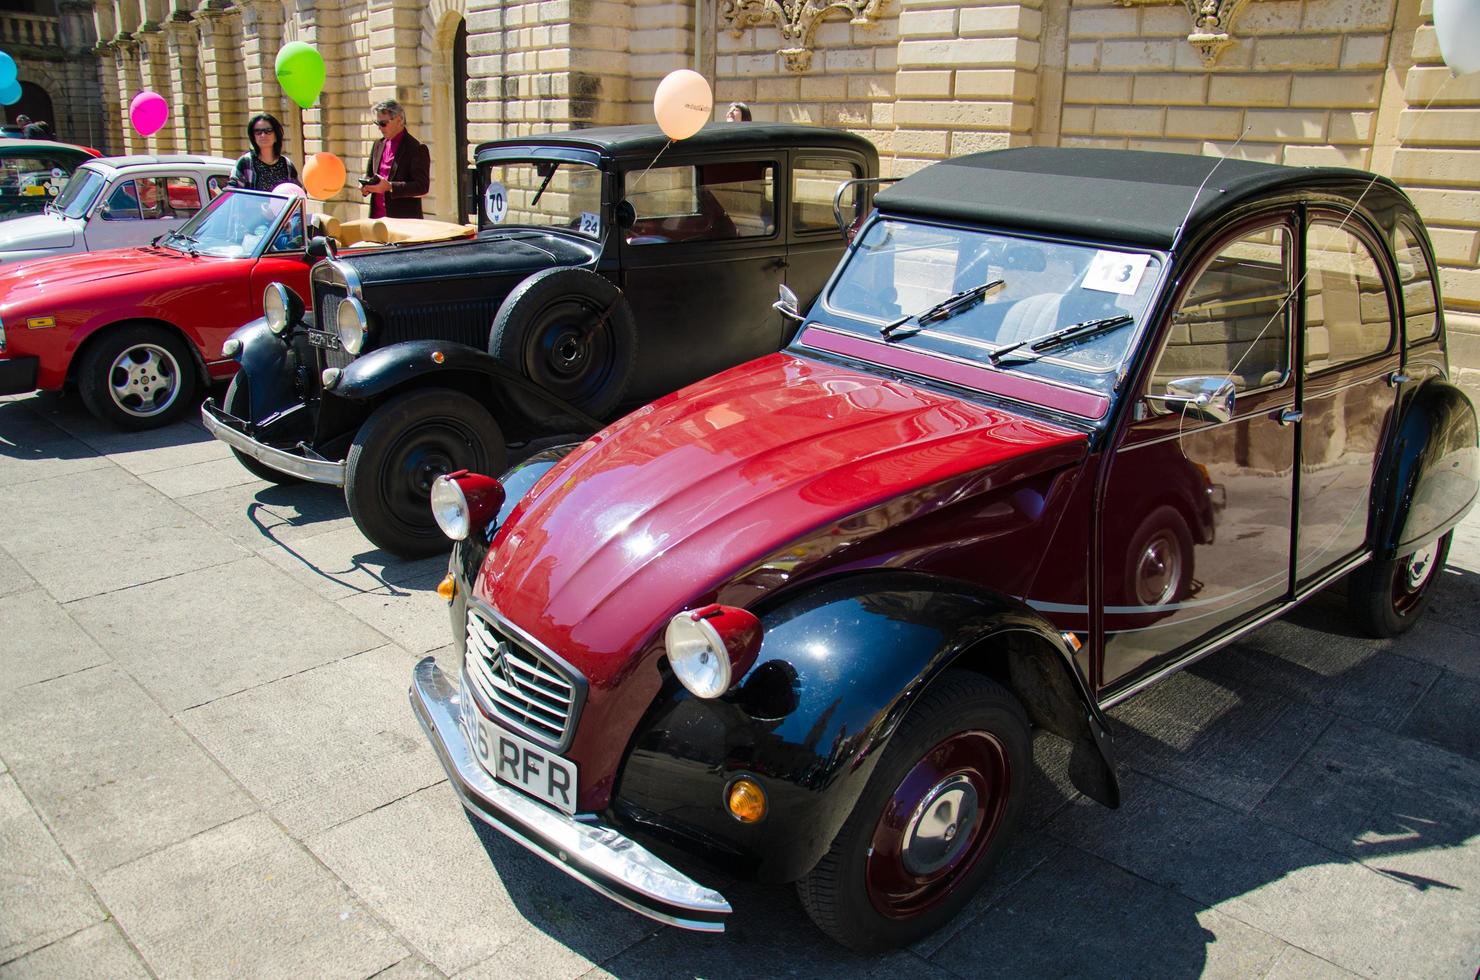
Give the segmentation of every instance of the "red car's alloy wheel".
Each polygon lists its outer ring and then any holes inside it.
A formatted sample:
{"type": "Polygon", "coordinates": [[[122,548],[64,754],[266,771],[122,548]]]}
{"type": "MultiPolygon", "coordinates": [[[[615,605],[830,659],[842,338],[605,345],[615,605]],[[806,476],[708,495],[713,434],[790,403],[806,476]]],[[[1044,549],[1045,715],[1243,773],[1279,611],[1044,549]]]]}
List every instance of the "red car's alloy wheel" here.
{"type": "Polygon", "coordinates": [[[926,753],[899,784],[885,808],[871,840],[865,878],[869,899],[879,913],[889,918],[906,919],[928,911],[951,894],[997,834],[1011,793],[1011,769],[1006,751],[999,740],[985,731],[967,731],[950,736],[926,753]]]}

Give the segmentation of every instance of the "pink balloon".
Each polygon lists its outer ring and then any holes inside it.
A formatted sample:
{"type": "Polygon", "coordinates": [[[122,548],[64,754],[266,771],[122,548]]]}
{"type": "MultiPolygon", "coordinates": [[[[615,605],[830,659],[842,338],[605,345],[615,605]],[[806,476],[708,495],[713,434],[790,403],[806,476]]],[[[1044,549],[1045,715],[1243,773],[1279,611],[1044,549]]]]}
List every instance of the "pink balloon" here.
{"type": "Polygon", "coordinates": [[[167,101],[157,93],[149,91],[142,91],[133,98],[129,109],[130,120],[135,129],[143,136],[149,136],[157,132],[164,126],[169,114],[169,107],[167,101]]]}
{"type": "Polygon", "coordinates": [[[297,184],[285,181],[272,188],[271,193],[280,196],[291,198],[300,198],[305,196],[305,192],[304,188],[297,184]]]}

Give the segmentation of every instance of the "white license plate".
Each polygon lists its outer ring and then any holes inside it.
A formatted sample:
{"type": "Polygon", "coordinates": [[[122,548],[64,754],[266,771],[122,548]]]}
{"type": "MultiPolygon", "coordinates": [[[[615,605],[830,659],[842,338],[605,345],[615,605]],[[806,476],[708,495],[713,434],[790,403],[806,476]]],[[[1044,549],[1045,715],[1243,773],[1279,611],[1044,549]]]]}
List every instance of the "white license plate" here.
{"type": "Polygon", "coordinates": [[[471,694],[463,693],[463,722],[473,753],[483,767],[497,779],[514,786],[569,814],[576,813],[577,769],[575,765],[546,749],[511,733],[488,721],[472,703],[471,694]]]}

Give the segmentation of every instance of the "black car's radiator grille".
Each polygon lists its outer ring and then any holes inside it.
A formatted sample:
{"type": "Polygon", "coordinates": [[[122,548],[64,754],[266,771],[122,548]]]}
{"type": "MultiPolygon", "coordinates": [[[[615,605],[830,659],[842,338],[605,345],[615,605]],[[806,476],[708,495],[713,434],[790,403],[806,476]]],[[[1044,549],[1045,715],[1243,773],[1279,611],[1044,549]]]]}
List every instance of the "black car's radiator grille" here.
{"type": "Polygon", "coordinates": [[[318,373],[329,367],[344,368],[354,357],[338,347],[336,314],[338,303],[348,295],[346,289],[340,285],[314,282],[315,329],[321,333],[333,338],[334,348],[328,349],[316,344],[315,349],[318,355],[318,373]]]}
{"type": "Polygon", "coordinates": [[[376,337],[374,343],[378,347],[406,340],[423,339],[436,339],[459,343],[486,350],[492,326],[499,304],[498,299],[474,299],[447,303],[419,304],[413,307],[379,311],[384,329],[384,338],[376,337]]]}

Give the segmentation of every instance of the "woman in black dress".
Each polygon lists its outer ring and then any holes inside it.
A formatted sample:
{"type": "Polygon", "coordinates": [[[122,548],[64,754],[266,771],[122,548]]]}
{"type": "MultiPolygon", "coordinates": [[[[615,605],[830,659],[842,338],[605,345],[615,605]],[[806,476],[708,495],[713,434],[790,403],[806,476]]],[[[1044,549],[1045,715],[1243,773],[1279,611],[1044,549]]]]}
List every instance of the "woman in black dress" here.
{"type": "Polygon", "coordinates": [[[250,143],[253,148],[238,159],[228,183],[232,187],[269,191],[284,183],[301,184],[298,172],[292,161],[282,154],[283,129],[281,123],[271,114],[259,113],[250,119],[247,129],[250,143]]]}

